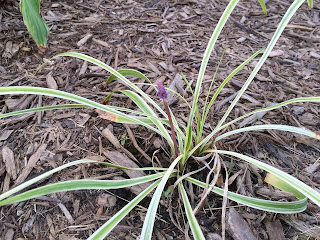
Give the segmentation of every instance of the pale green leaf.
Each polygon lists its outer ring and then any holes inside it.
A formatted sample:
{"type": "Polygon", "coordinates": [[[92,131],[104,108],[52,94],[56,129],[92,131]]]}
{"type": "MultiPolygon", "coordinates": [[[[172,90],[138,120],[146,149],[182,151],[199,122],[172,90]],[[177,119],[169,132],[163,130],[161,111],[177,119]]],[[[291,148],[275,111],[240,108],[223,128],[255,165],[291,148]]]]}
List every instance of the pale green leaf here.
{"type": "MultiPolygon", "coordinates": [[[[305,198],[301,200],[291,202],[275,201],[266,200],[255,198],[245,196],[228,191],[227,197],[231,200],[244,205],[257,209],[270,212],[289,214],[296,213],[304,211],[307,207],[307,198],[305,198]]],[[[206,183],[197,180],[189,177],[187,177],[186,180],[203,188],[207,187],[206,186],[206,183]]],[[[217,187],[214,187],[211,191],[223,197],[224,191],[225,190],[217,187]]]]}
{"type": "Polygon", "coordinates": [[[259,0],[259,2],[262,8],[265,15],[267,15],[267,11],[266,6],[264,0],[259,0]]]}
{"type": "Polygon", "coordinates": [[[124,207],[119,211],[110,219],[96,231],[87,239],[89,240],[103,240],[112,230],[129,212],[144,198],[159,184],[160,180],[158,180],[152,184],[137,196],[132,200],[124,207]]]}
{"type": "Polygon", "coordinates": [[[203,234],[196,218],[194,214],[190,203],[186,192],[183,186],[182,181],[179,182],[179,187],[181,191],[181,195],[183,200],[185,210],[192,233],[195,240],[205,240],[205,238],[203,234]]]}
{"type": "Polygon", "coordinates": [[[14,203],[23,201],[37,197],[52,193],[62,192],[76,190],[86,190],[91,189],[102,190],[123,188],[151,181],[160,178],[166,173],[165,172],[137,178],[121,180],[86,180],[86,179],[66,181],[51,184],[36,188],[8,198],[4,200],[0,201],[0,206],[6,205],[14,203]]]}
{"type": "Polygon", "coordinates": [[[159,203],[160,199],[161,199],[162,193],[169,177],[174,169],[174,168],[181,159],[183,155],[181,155],[173,161],[163,177],[162,178],[155,192],[149,205],[147,213],[144,222],[141,234],[140,240],[150,240],[152,236],[153,229],[155,218],[159,203]]]}
{"type": "Polygon", "coordinates": [[[269,124],[271,125],[258,125],[242,128],[231,131],[228,132],[219,136],[215,139],[215,143],[216,142],[231,135],[243,132],[253,131],[262,130],[278,130],[290,132],[299,134],[318,139],[320,140],[320,135],[307,129],[290,126],[284,125],[275,125],[269,124]]]}
{"type": "Polygon", "coordinates": [[[312,188],[296,178],[270,165],[262,162],[250,157],[235,152],[219,150],[209,150],[206,152],[215,152],[219,154],[224,154],[236,157],[253,164],[265,170],[266,171],[271,173],[283,181],[290,185],[298,191],[300,192],[310,199],[319,206],[320,206],[320,193],[313,189],[312,188]]]}
{"type": "Polygon", "coordinates": [[[277,29],[274,34],[264,53],[256,66],[248,78],[243,86],[239,91],[237,95],[227,110],[222,118],[216,126],[214,130],[218,129],[224,122],[238,101],[252,81],[264,63],[275,45],[277,41],[280,37],[286,26],[300,6],[301,6],[304,1],[305,0],[295,0],[291,5],[284,16],[279,24],[277,29]]]}

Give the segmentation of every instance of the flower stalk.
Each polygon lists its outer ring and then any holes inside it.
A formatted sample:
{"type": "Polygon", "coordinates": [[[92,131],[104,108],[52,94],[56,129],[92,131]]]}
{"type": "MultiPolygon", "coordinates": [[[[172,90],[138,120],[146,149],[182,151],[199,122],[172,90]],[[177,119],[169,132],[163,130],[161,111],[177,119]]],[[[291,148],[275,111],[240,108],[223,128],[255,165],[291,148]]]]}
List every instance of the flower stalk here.
{"type": "Polygon", "coordinates": [[[169,107],[166,100],[165,100],[167,97],[167,92],[162,82],[157,83],[158,95],[163,101],[163,105],[164,103],[166,113],[167,113],[170,126],[171,130],[171,137],[173,141],[174,146],[175,156],[177,159],[178,155],[178,149],[176,135],[174,129],[174,127],[171,115],[169,108],[169,107]]]}

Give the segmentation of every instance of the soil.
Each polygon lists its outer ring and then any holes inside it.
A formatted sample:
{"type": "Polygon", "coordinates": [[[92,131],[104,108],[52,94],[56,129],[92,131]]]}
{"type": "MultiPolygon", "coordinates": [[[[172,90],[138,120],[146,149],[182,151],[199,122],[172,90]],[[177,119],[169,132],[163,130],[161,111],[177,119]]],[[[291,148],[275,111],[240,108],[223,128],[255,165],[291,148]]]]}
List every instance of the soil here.
{"type": "MultiPolygon", "coordinates": [[[[48,47],[44,53],[39,50],[24,26],[18,1],[0,1],[0,86],[33,86],[54,88],[76,94],[101,103],[110,92],[127,88],[117,80],[107,85],[106,80],[110,74],[100,68],[74,58],[66,57],[53,60],[34,76],[39,66],[54,55],[68,51],[80,52],[96,58],[117,69],[131,68],[143,72],[152,82],[161,81],[168,86],[183,73],[194,88],[204,51],[212,33],[228,1],[184,0],[180,1],[144,0],[91,1],[81,0],[51,1],[41,1],[41,12],[50,28],[48,47]]],[[[96,110],[87,108],[49,111],[22,115],[18,117],[0,119],[0,142],[0,191],[5,192],[23,181],[68,162],[87,157],[103,161],[111,161],[104,152],[116,152],[137,159],[141,166],[151,166],[141,152],[145,152],[150,158],[155,154],[163,167],[168,167],[171,160],[168,147],[159,136],[141,127],[114,123],[100,117],[96,110]],[[113,135],[121,144],[117,148],[109,139],[113,135]],[[133,145],[135,140],[141,149],[133,145]],[[107,128],[110,135],[103,134],[107,128]]],[[[230,116],[227,121],[253,110],[298,97],[320,96],[320,36],[319,5],[310,10],[305,2],[292,19],[274,48],[273,56],[268,59],[230,116]]],[[[130,190],[122,189],[114,191],[77,191],[53,194],[0,208],[0,239],[86,239],[97,229],[135,196],[130,190]],[[99,205],[104,198],[114,199],[115,205],[99,205]]],[[[240,64],[259,49],[266,47],[289,5],[286,1],[276,1],[267,2],[268,16],[264,16],[258,1],[241,1],[232,14],[221,34],[209,61],[199,102],[201,111],[213,76],[222,54],[224,54],[213,86],[213,91],[240,64]]],[[[298,178],[318,190],[320,182],[319,166],[320,148],[319,141],[298,135],[275,131],[261,131],[238,135],[223,142],[219,147],[253,156],[298,178]]],[[[309,200],[307,210],[302,213],[287,215],[269,213],[239,205],[229,200],[227,207],[228,218],[226,239],[262,239],[315,239],[320,237],[318,222],[320,215],[319,208],[309,200]]],[[[241,161],[230,163],[230,159],[225,158],[226,165],[231,168],[231,174],[238,174],[228,189],[245,195],[279,201],[294,200],[290,196],[264,183],[265,172],[241,161]]],[[[235,128],[256,123],[285,124],[320,131],[320,105],[313,103],[301,103],[286,106],[266,113],[251,121],[245,120],[230,127],[235,128]]],[[[216,125],[231,101],[257,63],[255,58],[227,84],[210,111],[205,129],[207,135],[216,125]]],[[[113,179],[128,176],[123,170],[95,165],[79,165],[55,174],[36,186],[66,180],[86,178],[97,179],[113,179]]],[[[160,205],[153,234],[155,239],[184,239],[184,216],[178,201],[179,195],[174,194],[174,217],[178,223],[173,225],[165,205],[160,205]]],[[[207,239],[220,239],[222,230],[221,217],[222,198],[212,193],[197,218],[207,239]]],[[[150,198],[146,198],[112,232],[106,239],[137,239],[141,230],[150,198]]],[[[53,97],[21,95],[17,96],[2,96],[0,101],[1,113],[34,107],[61,104],[67,102],[53,97]]],[[[180,121],[188,121],[189,111],[186,104],[180,99],[170,102],[171,110],[180,121]]],[[[136,108],[132,102],[120,94],[114,94],[108,105],[136,108]]],[[[177,84],[176,89],[190,103],[193,96],[184,84],[177,84]]],[[[193,191],[196,202],[202,191],[194,186],[193,191]]],[[[151,91],[147,85],[138,85],[145,91],[151,91]]],[[[154,100],[160,101],[153,90],[154,100]]],[[[130,78],[134,81],[142,81],[136,78],[130,78]]],[[[206,179],[204,172],[200,177],[206,179]]]]}

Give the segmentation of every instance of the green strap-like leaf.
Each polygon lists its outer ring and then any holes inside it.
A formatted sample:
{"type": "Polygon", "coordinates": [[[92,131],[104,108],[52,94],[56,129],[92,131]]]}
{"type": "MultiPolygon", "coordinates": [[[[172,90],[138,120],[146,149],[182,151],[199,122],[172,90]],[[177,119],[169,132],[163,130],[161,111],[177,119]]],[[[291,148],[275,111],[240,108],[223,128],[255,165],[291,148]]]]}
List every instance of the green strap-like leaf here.
{"type": "Polygon", "coordinates": [[[162,131],[162,135],[166,140],[172,149],[173,150],[174,150],[173,143],[171,136],[168,133],[168,132],[161,122],[156,118],[158,117],[155,113],[143,99],[137,94],[132,91],[128,90],[122,90],[119,92],[121,92],[128,96],[143,112],[147,114],[152,116],[151,120],[158,128],[161,133],[162,131]]]}
{"type": "Polygon", "coordinates": [[[315,203],[319,206],[320,206],[320,193],[313,189],[312,188],[296,178],[272,166],[262,162],[250,157],[234,152],[219,150],[209,150],[206,152],[217,152],[215,153],[230,155],[236,157],[253,164],[271,173],[280,179],[293,187],[298,191],[302,193],[305,196],[309,198],[315,203]]]}
{"type": "Polygon", "coordinates": [[[197,81],[196,86],[194,91],[193,102],[191,112],[189,117],[188,126],[192,126],[193,118],[194,118],[194,114],[197,108],[198,100],[200,93],[202,83],[205,72],[211,53],[220,34],[223,28],[229,17],[239,0],[231,0],[222,15],[210,39],[204,54],[199,72],[197,81]]]}
{"type": "Polygon", "coordinates": [[[275,45],[277,41],[280,37],[286,26],[292,17],[305,0],[295,0],[291,5],[287,11],[279,24],[277,29],[274,34],[264,53],[256,66],[237,95],[217,125],[214,130],[219,128],[224,122],[229,115],[232,110],[247,88],[250,84],[264,63],[275,45]]]}
{"type": "Polygon", "coordinates": [[[316,133],[306,129],[291,126],[283,125],[255,125],[257,126],[252,126],[238,129],[228,132],[219,136],[215,139],[215,142],[227,137],[231,135],[243,132],[253,131],[260,130],[280,130],[295,133],[300,134],[320,140],[320,135],[316,133]]]}
{"type": "Polygon", "coordinates": [[[155,192],[149,205],[147,213],[145,218],[144,223],[141,234],[140,240],[150,240],[152,236],[153,229],[155,218],[159,203],[160,199],[161,199],[162,193],[169,177],[174,169],[174,168],[181,159],[183,155],[181,155],[173,161],[163,177],[162,178],[155,192]]]}
{"type": "Polygon", "coordinates": [[[160,180],[158,180],[152,184],[137,196],[124,207],[119,211],[110,219],[96,231],[87,239],[89,240],[103,240],[112,230],[129,212],[144,198],[159,184],[160,180]]]}
{"type": "Polygon", "coordinates": [[[180,181],[179,184],[179,188],[180,188],[183,201],[185,209],[186,214],[188,219],[188,222],[190,225],[191,230],[193,234],[194,239],[197,240],[205,240],[205,238],[203,234],[196,218],[194,214],[190,203],[186,192],[183,186],[182,181],[180,181]]]}
{"type": "Polygon", "coordinates": [[[49,28],[45,22],[42,18],[40,14],[40,0],[21,0],[20,3],[20,8],[23,16],[24,22],[29,32],[32,36],[36,43],[38,47],[46,48],[47,38],[48,40],[49,28]]]}
{"type": "MultiPolygon", "coordinates": [[[[292,202],[284,202],[272,201],[254,198],[245,196],[228,191],[227,197],[231,200],[232,200],[238,203],[257,209],[270,212],[289,214],[295,213],[302,212],[307,208],[307,198],[300,200],[292,202]]],[[[203,188],[207,187],[206,186],[206,183],[197,180],[189,177],[187,177],[186,180],[203,188]]],[[[211,191],[221,196],[223,196],[224,192],[224,190],[220,188],[216,187],[214,187],[211,191]]]]}
{"type": "MultiPolygon", "coordinates": [[[[149,82],[150,83],[151,83],[149,79],[143,74],[140,72],[136,70],[130,69],[119,69],[121,70],[117,70],[117,72],[126,77],[127,76],[134,76],[145,80],[149,82]]],[[[118,77],[113,74],[107,79],[106,83],[108,84],[118,78],[118,77]]]]}
{"type": "Polygon", "coordinates": [[[308,0],[308,6],[311,8],[313,8],[313,0],[308,0]]]}
{"type": "Polygon", "coordinates": [[[191,157],[194,152],[200,147],[205,144],[212,139],[212,137],[216,135],[218,132],[236,122],[247,117],[260,112],[273,110],[289,104],[295,103],[306,102],[315,102],[319,103],[320,101],[320,97],[304,97],[300,98],[297,98],[291,99],[275,105],[269,107],[256,110],[244,115],[225,124],[219,128],[215,129],[191,150],[189,152],[187,158],[191,157]]]}
{"type": "Polygon", "coordinates": [[[72,101],[105,111],[109,114],[109,120],[116,122],[122,122],[126,121],[128,123],[134,124],[138,124],[146,127],[162,136],[163,133],[146,122],[142,121],[138,118],[133,116],[128,115],[116,110],[115,108],[105,105],[100,104],[91,100],[87,99],[77,95],[61,91],[47,88],[35,87],[29,87],[25,86],[21,87],[15,86],[10,87],[0,87],[0,95],[13,94],[32,94],[50,96],[56,97],[72,101]]]}
{"type": "MultiPolygon", "coordinates": [[[[153,106],[165,117],[167,117],[166,113],[162,110],[160,106],[154,102],[151,98],[138,87],[114,69],[101,61],[92,57],[88,56],[84,54],[73,52],[65,52],[67,53],[62,53],[55,56],[50,59],[51,60],[59,57],[66,56],[75,57],[84,60],[101,67],[115,76],[120,79],[132,89],[136,91],[138,93],[149,102],[153,106]]],[[[38,70],[38,71],[42,69],[48,62],[45,62],[38,70]]]]}
{"type": "Polygon", "coordinates": [[[168,169],[162,168],[156,168],[152,167],[146,168],[129,168],[109,163],[105,162],[96,161],[87,159],[82,159],[65,164],[54,169],[44,173],[25,182],[24,182],[10,190],[0,195],[0,200],[2,200],[24,189],[41,180],[46,178],[55,173],[64,169],[78,164],[87,163],[95,163],[104,165],[110,167],[114,167],[120,169],[130,170],[147,171],[164,171],[168,169]]]}
{"type": "Polygon", "coordinates": [[[262,8],[265,15],[267,15],[267,11],[266,6],[264,2],[264,0],[259,0],[259,2],[262,8]]]}
{"type": "Polygon", "coordinates": [[[84,180],[86,179],[78,180],[74,180],[55,183],[33,189],[22,193],[12,197],[10,197],[4,200],[0,201],[0,206],[6,205],[14,203],[23,201],[37,197],[52,193],[68,191],[77,190],[82,190],[95,189],[97,190],[115,189],[127,187],[151,181],[160,178],[166,173],[164,172],[160,173],[146,176],[137,178],[121,180],[84,180]]]}
{"type": "Polygon", "coordinates": [[[78,104],[66,104],[62,105],[59,105],[49,106],[34,108],[23,110],[11,112],[10,113],[0,114],[0,118],[3,118],[18,115],[22,114],[38,112],[39,111],[55,110],[59,109],[80,108],[88,107],[86,105],[78,104]]]}
{"type": "Polygon", "coordinates": [[[268,173],[264,180],[269,184],[282,190],[283,191],[287,192],[292,193],[300,199],[304,199],[305,197],[303,194],[298,191],[293,187],[285,182],[274,175],[270,173],[268,173]]]}
{"type": "Polygon", "coordinates": [[[247,64],[260,53],[264,49],[262,49],[258,51],[251,56],[239,66],[230,74],[229,75],[220,85],[211,99],[208,106],[205,111],[202,118],[201,125],[201,132],[203,129],[203,125],[204,125],[208,114],[210,109],[214,102],[217,97],[222,89],[236,73],[237,73],[247,64]]]}

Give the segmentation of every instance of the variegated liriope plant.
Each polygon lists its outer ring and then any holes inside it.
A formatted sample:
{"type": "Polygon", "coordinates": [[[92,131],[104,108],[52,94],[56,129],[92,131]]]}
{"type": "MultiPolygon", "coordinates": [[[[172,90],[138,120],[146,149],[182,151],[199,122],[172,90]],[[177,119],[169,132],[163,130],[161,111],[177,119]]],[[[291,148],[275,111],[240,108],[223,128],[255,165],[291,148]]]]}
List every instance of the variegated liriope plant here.
{"type": "MultiPolygon", "coordinates": [[[[201,113],[199,110],[198,101],[205,71],[212,51],[219,35],[229,17],[239,0],[231,0],[222,15],[212,35],[205,51],[195,88],[191,89],[188,82],[186,81],[193,94],[193,100],[187,125],[183,126],[176,121],[169,108],[165,111],[149,96],[124,76],[131,75],[150,81],[141,73],[134,70],[121,70],[117,71],[97,59],[78,53],[71,52],[59,54],[53,58],[68,56],[75,57],[87,61],[103,68],[111,73],[110,81],[115,78],[121,79],[132,90],[122,90],[121,92],[131,99],[142,111],[136,111],[129,109],[104,105],[70,93],[45,88],[21,86],[5,87],[0,88],[0,95],[15,94],[35,94],[55,97],[73,101],[78,104],[60,105],[29,109],[0,115],[1,118],[32,112],[68,108],[90,107],[105,111],[112,120],[119,123],[138,124],[155,132],[165,139],[172,152],[174,159],[168,168],[142,168],[133,170],[154,170],[156,173],[140,178],[121,180],[76,180],[54,183],[23,192],[24,189],[36,182],[66,168],[83,163],[96,163],[124,169],[126,168],[107,163],[98,162],[86,159],[70,162],[26,182],[0,195],[0,205],[5,205],[27,200],[35,197],[56,192],[75,190],[94,189],[110,189],[121,188],[152,181],[152,183],[90,236],[89,239],[104,239],[117,224],[144,198],[155,189],[150,202],[141,233],[140,239],[151,239],[156,214],[160,200],[169,179],[175,178],[185,210],[189,225],[194,239],[205,239],[195,216],[200,207],[192,208],[183,183],[189,182],[205,189],[202,200],[210,191],[241,204],[266,211],[278,213],[297,213],[305,210],[308,198],[320,207],[320,194],[314,189],[292,176],[270,165],[248,156],[239,153],[216,148],[216,143],[228,136],[243,132],[269,129],[285,131],[303,135],[320,140],[319,135],[306,129],[283,125],[257,125],[241,128],[220,134],[224,130],[233,123],[263,111],[270,111],[293,103],[306,102],[320,102],[320,97],[305,97],[292,99],[267,108],[259,109],[246,114],[227,123],[225,121],[236,104],[264,63],[288,23],[299,7],[303,4],[304,0],[295,0],[288,9],[256,66],[231,104],[211,133],[204,137],[203,129],[209,110],[221,90],[230,79],[252,59],[262,51],[257,52],[238,67],[226,78],[218,88],[211,99],[207,97],[201,113]],[[292,202],[281,202],[265,200],[244,196],[228,191],[226,187],[222,189],[214,186],[222,164],[221,155],[237,158],[254,165],[268,172],[269,183],[285,191],[296,194],[297,200],[292,202]],[[192,174],[184,174],[183,170],[191,159],[201,162],[208,168],[213,175],[202,182],[191,177],[192,174]],[[169,130],[170,126],[176,137],[172,137],[169,130]],[[195,120],[196,127],[192,127],[195,120]],[[129,114],[133,112],[135,116],[129,114]]],[[[312,8],[312,0],[307,2],[312,8]]]]}

